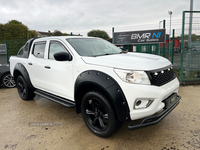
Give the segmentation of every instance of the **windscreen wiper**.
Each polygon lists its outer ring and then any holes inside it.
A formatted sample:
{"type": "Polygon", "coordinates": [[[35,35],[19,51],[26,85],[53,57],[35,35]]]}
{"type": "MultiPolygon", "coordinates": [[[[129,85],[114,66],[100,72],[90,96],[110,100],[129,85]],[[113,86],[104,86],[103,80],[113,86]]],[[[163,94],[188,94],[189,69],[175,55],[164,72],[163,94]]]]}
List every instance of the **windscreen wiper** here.
{"type": "Polygon", "coordinates": [[[121,51],[120,54],[124,53],[128,53],[125,51],[121,51]]]}
{"type": "Polygon", "coordinates": [[[113,55],[117,54],[128,53],[126,52],[121,52],[117,53],[108,53],[97,55],[96,55],[93,57],[100,56],[113,55]]]}
{"type": "Polygon", "coordinates": [[[100,56],[111,55],[114,53],[106,53],[106,54],[94,55],[94,57],[100,56]]]}

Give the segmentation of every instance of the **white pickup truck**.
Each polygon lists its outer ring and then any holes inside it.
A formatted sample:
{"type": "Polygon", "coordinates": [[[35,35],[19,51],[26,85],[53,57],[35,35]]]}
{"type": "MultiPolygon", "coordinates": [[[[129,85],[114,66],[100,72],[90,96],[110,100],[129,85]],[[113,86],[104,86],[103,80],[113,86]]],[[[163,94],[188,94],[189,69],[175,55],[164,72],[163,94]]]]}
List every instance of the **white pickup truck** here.
{"type": "Polygon", "coordinates": [[[68,107],[76,107],[77,113],[82,113],[83,120],[89,129],[96,135],[102,137],[109,137],[120,128],[125,121],[132,120],[142,120],[141,123],[128,126],[129,129],[134,129],[156,124],[171,112],[179,103],[181,98],[178,94],[179,86],[179,82],[175,76],[172,64],[166,59],[162,57],[154,55],[129,52],[123,52],[118,48],[112,44],[100,38],[63,36],[61,37],[50,37],[34,39],[29,40],[19,51],[17,56],[11,56],[10,61],[10,71],[16,82],[19,95],[24,100],[29,100],[34,98],[35,94],[39,95],[68,107]]]}

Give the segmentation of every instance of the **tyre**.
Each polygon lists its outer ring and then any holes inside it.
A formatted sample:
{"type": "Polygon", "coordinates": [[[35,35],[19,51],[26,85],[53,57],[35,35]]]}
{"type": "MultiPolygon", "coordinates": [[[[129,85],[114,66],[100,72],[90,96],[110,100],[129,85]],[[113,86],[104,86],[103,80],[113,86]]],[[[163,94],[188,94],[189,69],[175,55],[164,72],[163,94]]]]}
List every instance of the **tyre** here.
{"type": "Polygon", "coordinates": [[[108,100],[100,93],[92,91],[85,94],[82,100],[81,107],[81,111],[83,119],[86,125],[91,131],[91,132],[100,137],[107,137],[111,136],[115,132],[118,127],[117,122],[118,124],[118,119],[117,119],[112,107],[108,100]]]}
{"type": "Polygon", "coordinates": [[[12,74],[8,73],[4,75],[2,79],[2,83],[4,87],[8,88],[12,88],[16,86],[14,79],[11,75],[12,74]]]}
{"type": "Polygon", "coordinates": [[[35,89],[29,88],[28,88],[26,83],[23,77],[22,76],[18,76],[17,79],[17,84],[16,82],[17,86],[18,92],[20,96],[23,100],[30,100],[34,98],[35,97],[34,90],[35,89]]]}

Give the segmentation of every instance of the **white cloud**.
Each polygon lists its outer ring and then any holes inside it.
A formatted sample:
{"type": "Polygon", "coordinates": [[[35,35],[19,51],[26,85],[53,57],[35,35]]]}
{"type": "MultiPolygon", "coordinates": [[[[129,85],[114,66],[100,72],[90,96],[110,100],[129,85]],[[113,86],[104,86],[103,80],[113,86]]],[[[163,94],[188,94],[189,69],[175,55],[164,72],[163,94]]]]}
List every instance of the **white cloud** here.
{"type": "MultiPolygon", "coordinates": [[[[1,23],[6,23],[11,20],[15,19],[21,22],[26,25],[31,29],[40,31],[57,30],[68,33],[72,32],[81,34],[86,35],[90,30],[95,29],[105,30],[107,32],[111,35],[112,27],[115,27],[115,31],[126,30],[137,30],[154,29],[159,27],[159,21],[166,19],[166,27],[170,26],[169,25],[169,16],[168,12],[169,10],[173,12],[172,17],[172,28],[181,28],[182,10],[189,10],[190,0],[170,0],[166,1],[162,0],[142,0],[138,1],[134,0],[99,0],[101,1],[93,0],[30,0],[32,1],[24,0],[11,0],[7,1],[3,0],[0,0],[0,5],[1,23]],[[176,22],[173,26],[173,21],[176,22]]],[[[194,10],[198,10],[200,7],[200,1],[194,0],[194,10]]]]}

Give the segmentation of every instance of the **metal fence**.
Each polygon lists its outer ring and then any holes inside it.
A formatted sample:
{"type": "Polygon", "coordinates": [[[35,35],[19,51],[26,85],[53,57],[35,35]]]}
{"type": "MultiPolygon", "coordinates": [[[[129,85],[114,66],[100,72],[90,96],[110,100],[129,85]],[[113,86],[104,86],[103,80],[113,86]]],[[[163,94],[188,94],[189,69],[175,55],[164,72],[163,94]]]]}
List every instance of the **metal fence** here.
{"type": "Polygon", "coordinates": [[[18,50],[25,44],[27,40],[6,40],[4,41],[0,41],[0,44],[5,44],[6,46],[6,53],[7,54],[3,53],[4,54],[0,53],[0,64],[5,64],[9,62],[9,57],[12,55],[17,55],[18,50]]]}
{"type": "MultiPolygon", "coordinates": [[[[173,30],[173,35],[171,40],[167,34],[166,36],[166,42],[162,44],[141,44],[129,45],[125,46],[128,51],[132,52],[132,51],[136,52],[153,54],[162,56],[170,60],[172,63],[174,67],[175,72],[179,80],[183,83],[190,82],[188,83],[196,82],[200,81],[200,11],[183,11],[182,24],[182,31],[181,38],[177,39],[176,43],[175,40],[175,31],[178,35],[181,33],[180,30],[181,29],[173,30]]],[[[163,20],[163,28],[165,28],[165,20],[163,20]]]]}
{"type": "MultiPolygon", "coordinates": [[[[172,62],[174,66],[175,72],[177,76],[181,82],[192,81],[200,81],[200,11],[184,11],[183,13],[182,24],[182,32],[181,39],[182,40],[178,39],[179,43],[178,46],[175,47],[174,41],[174,37],[176,30],[173,30],[173,34],[171,43],[168,36],[166,36],[166,42],[162,44],[142,44],[128,45],[124,45],[124,49],[129,51],[130,52],[136,52],[153,54],[162,56],[168,59],[172,62]]],[[[7,48],[7,54],[0,54],[0,64],[3,63],[8,63],[9,57],[12,55],[16,55],[19,49],[24,45],[27,40],[26,39],[24,40],[14,40],[0,41],[0,44],[6,44],[7,48]]],[[[178,29],[177,33],[181,32],[178,29]]],[[[163,28],[165,28],[165,25],[163,25],[163,28]]]]}
{"type": "Polygon", "coordinates": [[[162,56],[170,60],[174,67],[177,71],[175,72],[180,72],[181,60],[180,46],[179,39],[177,39],[177,42],[175,46],[175,30],[173,30],[173,34],[172,38],[169,43],[169,38],[166,39],[168,40],[164,43],[158,44],[141,44],[135,45],[135,50],[136,52],[145,53],[153,54],[162,56]]]}
{"type": "Polygon", "coordinates": [[[200,11],[183,11],[182,22],[182,30],[181,49],[181,64],[180,77],[180,81],[200,81],[200,11]]]}

